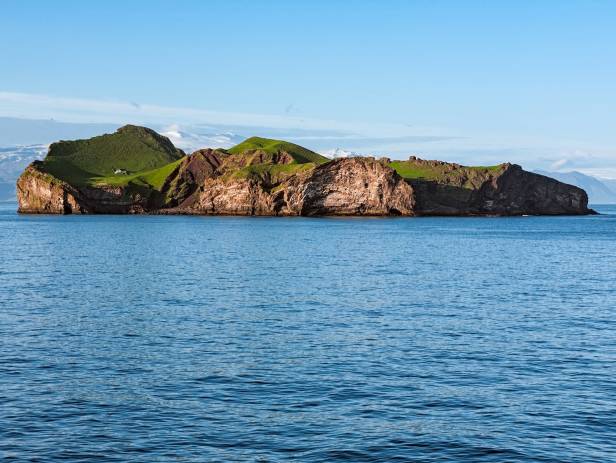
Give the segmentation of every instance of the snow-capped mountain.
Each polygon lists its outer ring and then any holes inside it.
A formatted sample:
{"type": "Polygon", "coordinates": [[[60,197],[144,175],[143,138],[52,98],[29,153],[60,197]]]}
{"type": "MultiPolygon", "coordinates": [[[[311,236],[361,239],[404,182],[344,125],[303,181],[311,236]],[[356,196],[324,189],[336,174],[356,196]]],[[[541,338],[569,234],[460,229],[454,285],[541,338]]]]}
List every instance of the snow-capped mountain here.
{"type": "Polygon", "coordinates": [[[48,149],[48,145],[32,145],[26,146],[0,147],[0,201],[10,200],[15,198],[15,183],[17,179],[26,166],[35,160],[44,158],[48,149]]]}
{"type": "Polygon", "coordinates": [[[195,132],[182,130],[178,125],[172,125],[162,129],[160,133],[170,139],[175,146],[189,153],[198,149],[205,148],[229,148],[242,141],[245,137],[229,132],[218,133],[214,132],[195,132]]]}
{"type": "Polygon", "coordinates": [[[363,156],[362,154],[352,151],[345,150],[340,148],[336,148],[327,151],[321,152],[322,155],[332,159],[341,158],[354,157],[363,156]]]}
{"type": "Polygon", "coordinates": [[[13,182],[28,164],[35,160],[44,158],[48,149],[48,145],[31,145],[29,146],[0,147],[0,182],[13,182]]]}

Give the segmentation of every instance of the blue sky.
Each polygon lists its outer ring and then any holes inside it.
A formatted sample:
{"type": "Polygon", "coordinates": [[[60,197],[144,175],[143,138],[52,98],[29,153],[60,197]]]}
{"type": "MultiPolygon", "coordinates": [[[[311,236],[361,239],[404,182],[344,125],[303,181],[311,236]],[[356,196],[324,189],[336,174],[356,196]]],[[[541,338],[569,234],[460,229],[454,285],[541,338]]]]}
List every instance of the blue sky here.
{"type": "MultiPolygon", "coordinates": [[[[151,122],[191,126],[199,124],[333,130],[372,140],[363,145],[353,140],[354,148],[399,157],[413,153],[463,162],[511,160],[537,168],[577,169],[616,178],[616,2],[610,1],[424,1],[386,2],[332,1],[288,2],[266,1],[87,2],[3,0],[0,18],[1,61],[0,86],[0,116],[70,120],[74,122],[151,122]]],[[[345,149],[342,139],[335,143],[345,149]]]]}

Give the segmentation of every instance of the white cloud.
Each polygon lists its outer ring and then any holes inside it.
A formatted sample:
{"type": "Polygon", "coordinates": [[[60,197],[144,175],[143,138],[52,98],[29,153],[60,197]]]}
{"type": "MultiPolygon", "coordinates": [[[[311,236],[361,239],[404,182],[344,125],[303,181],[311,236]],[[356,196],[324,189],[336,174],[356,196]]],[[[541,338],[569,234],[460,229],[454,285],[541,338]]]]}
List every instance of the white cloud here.
{"type": "Polygon", "coordinates": [[[567,160],[569,159],[559,159],[551,164],[550,168],[551,170],[555,170],[557,171],[566,166],[569,161],[567,160]]]}
{"type": "Polygon", "coordinates": [[[182,138],[182,132],[181,134],[179,125],[175,124],[172,124],[162,129],[161,134],[170,138],[172,142],[180,141],[182,138]]]}
{"type": "Polygon", "coordinates": [[[321,152],[322,155],[332,159],[352,157],[365,156],[357,152],[353,151],[345,150],[341,148],[333,148],[335,149],[326,150],[321,152]]]}
{"type": "Polygon", "coordinates": [[[159,130],[161,134],[169,138],[175,146],[189,152],[203,148],[230,148],[241,141],[246,137],[230,132],[225,132],[221,133],[217,132],[197,133],[194,132],[195,128],[188,127],[184,128],[177,124],[172,124],[159,130]]]}
{"type": "Polygon", "coordinates": [[[129,123],[147,125],[164,133],[179,147],[187,151],[204,147],[228,147],[249,136],[258,135],[267,137],[288,139],[320,152],[327,152],[338,149],[347,152],[369,153],[375,156],[389,156],[395,159],[407,158],[410,154],[429,159],[439,159],[473,165],[495,164],[507,161],[517,163],[528,169],[545,169],[554,170],[571,169],[611,177],[616,170],[616,147],[597,144],[593,141],[572,139],[565,137],[536,137],[509,133],[463,132],[454,128],[433,127],[402,123],[345,122],[293,116],[293,110],[281,115],[253,114],[215,111],[203,109],[164,106],[120,101],[70,98],[11,92],[0,92],[0,116],[30,119],[54,119],[60,121],[78,123],[107,123],[119,125],[129,123]]]}
{"type": "Polygon", "coordinates": [[[358,133],[368,136],[396,136],[409,135],[415,132],[424,133],[438,131],[430,128],[412,129],[402,124],[347,123],[333,120],[299,117],[290,115],[276,115],[223,112],[192,108],[163,106],[110,100],[83,99],[0,91],[0,116],[30,119],[57,119],[65,122],[159,124],[207,124],[277,128],[286,129],[323,130],[342,130],[352,134],[358,133]]]}

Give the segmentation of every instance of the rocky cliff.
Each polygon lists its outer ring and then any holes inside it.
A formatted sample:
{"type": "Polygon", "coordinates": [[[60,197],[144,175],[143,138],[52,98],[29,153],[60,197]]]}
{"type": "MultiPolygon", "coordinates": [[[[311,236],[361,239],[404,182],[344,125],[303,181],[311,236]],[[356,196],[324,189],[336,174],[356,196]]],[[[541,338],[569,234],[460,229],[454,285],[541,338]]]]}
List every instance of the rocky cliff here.
{"type": "Polygon", "coordinates": [[[185,158],[184,153],[174,147],[169,139],[148,128],[127,125],[110,134],[103,135],[84,140],[62,141],[51,144],[45,160],[31,163],[17,181],[17,195],[20,212],[31,213],[109,213],[113,214],[142,213],[156,209],[161,204],[159,186],[172,168],[185,158]]]}
{"type": "Polygon", "coordinates": [[[75,186],[55,177],[42,169],[39,161],[34,161],[17,180],[18,209],[19,213],[66,214],[122,214],[145,213],[152,209],[153,204],[150,198],[151,193],[145,189],[136,189],[113,185],[85,186],[75,186]]]}
{"type": "Polygon", "coordinates": [[[204,149],[187,156],[175,149],[169,140],[148,129],[129,126],[113,134],[75,142],[63,142],[43,161],[34,162],[24,171],[17,184],[19,211],[25,213],[140,213],[302,216],[343,215],[508,215],[541,214],[589,214],[587,194],[581,189],[543,176],[524,171],[520,166],[509,164],[486,167],[470,167],[438,161],[427,161],[412,157],[405,161],[359,157],[330,160],[292,143],[254,137],[229,150],[204,149]]]}
{"type": "Polygon", "coordinates": [[[26,213],[63,214],[77,213],[81,212],[81,206],[74,196],[80,194],[74,188],[62,181],[38,169],[38,164],[36,161],[28,166],[17,182],[17,192],[19,212],[26,213]]]}
{"type": "Polygon", "coordinates": [[[415,190],[417,199],[416,212],[421,215],[543,215],[586,214],[592,212],[588,208],[588,197],[584,190],[544,176],[525,171],[520,166],[508,163],[489,167],[470,167],[439,161],[427,161],[412,157],[407,161],[392,163],[399,167],[402,172],[413,172],[407,179],[415,190]]]}
{"type": "Polygon", "coordinates": [[[301,215],[305,216],[322,215],[413,215],[414,198],[412,187],[407,183],[391,168],[373,159],[365,158],[336,160],[304,170],[300,169],[280,177],[273,176],[271,172],[265,171],[267,175],[257,175],[242,177],[222,174],[211,176],[204,181],[191,199],[182,205],[177,211],[200,214],[265,215],[301,215]]]}
{"type": "Polygon", "coordinates": [[[319,215],[370,215],[374,216],[387,215],[414,215],[415,198],[413,188],[406,182],[390,167],[386,163],[369,158],[350,158],[334,160],[318,166],[311,171],[291,177],[288,181],[284,182],[276,189],[275,202],[280,211],[285,214],[310,216],[319,215]]]}

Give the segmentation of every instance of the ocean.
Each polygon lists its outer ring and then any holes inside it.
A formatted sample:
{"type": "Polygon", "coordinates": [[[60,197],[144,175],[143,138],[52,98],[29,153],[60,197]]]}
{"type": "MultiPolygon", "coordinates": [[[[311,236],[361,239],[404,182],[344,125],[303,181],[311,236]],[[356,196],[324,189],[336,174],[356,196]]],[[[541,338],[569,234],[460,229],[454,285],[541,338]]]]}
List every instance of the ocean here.
{"type": "Polygon", "coordinates": [[[163,216],[18,216],[14,202],[0,205],[0,457],[3,461],[72,462],[201,462],[205,461],[316,462],[616,462],[616,206],[595,206],[603,215],[579,217],[455,218],[263,218],[163,216]]]}

